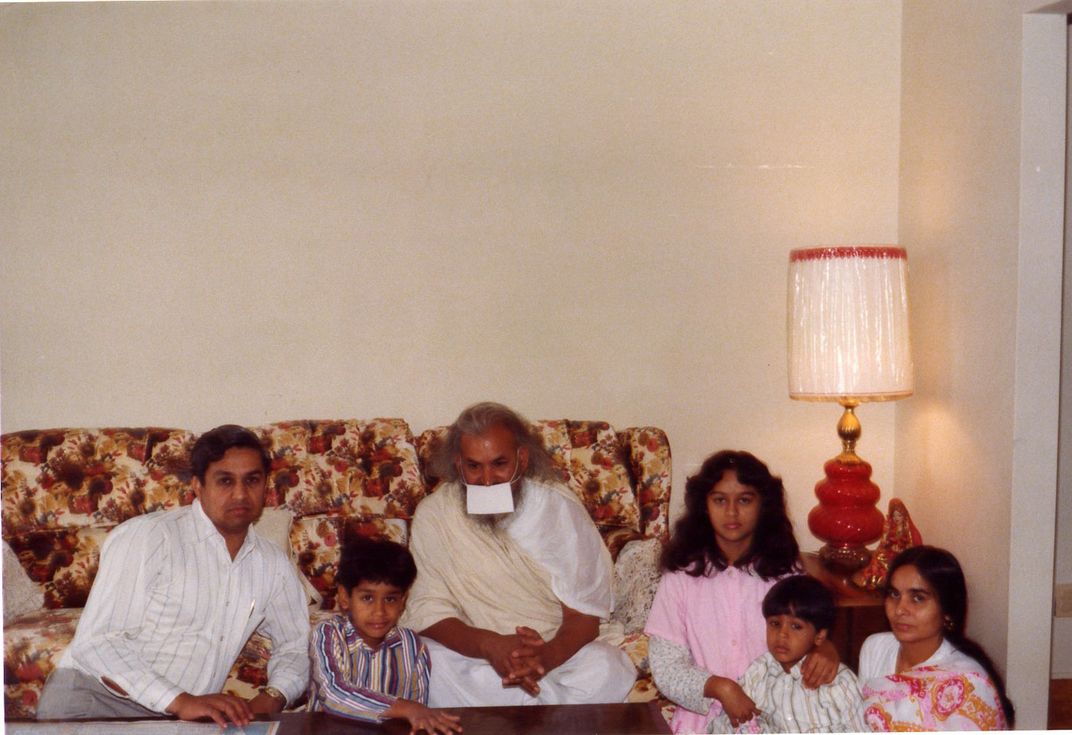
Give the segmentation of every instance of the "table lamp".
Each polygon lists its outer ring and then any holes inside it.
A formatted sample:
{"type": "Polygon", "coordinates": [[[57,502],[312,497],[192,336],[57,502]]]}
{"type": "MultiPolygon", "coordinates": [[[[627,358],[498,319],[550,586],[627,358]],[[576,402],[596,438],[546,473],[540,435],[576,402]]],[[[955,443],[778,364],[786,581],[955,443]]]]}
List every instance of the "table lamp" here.
{"type": "Polygon", "coordinates": [[[792,250],[789,259],[788,296],[788,372],[790,397],[798,400],[839,402],[844,410],[837,427],[843,451],[824,465],[825,478],[816,483],[815,492],[820,503],[808,514],[808,527],[816,537],[826,542],[818,554],[826,566],[848,572],[864,566],[870,557],[865,545],[880,538],[884,517],[876,506],[881,491],[870,479],[872,467],[854,452],[862,429],[854,410],[862,402],[897,400],[913,394],[906,281],[907,261],[905,249],[894,246],[827,246],[792,250]]]}

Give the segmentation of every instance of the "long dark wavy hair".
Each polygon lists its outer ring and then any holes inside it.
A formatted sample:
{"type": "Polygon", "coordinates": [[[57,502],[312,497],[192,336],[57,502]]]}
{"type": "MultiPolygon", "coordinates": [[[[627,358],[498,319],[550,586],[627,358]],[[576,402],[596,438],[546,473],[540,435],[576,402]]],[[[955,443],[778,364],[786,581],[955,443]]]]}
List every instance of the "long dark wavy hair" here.
{"type": "Polygon", "coordinates": [[[662,568],[667,571],[683,570],[691,576],[702,576],[711,569],[723,571],[730,564],[719,547],[708,515],[707,502],[708,494],[728,470],[736,473],[738,482],[754,489],[760,497],[760,510],[758,522],[748,550],[734,565],[739,568],[750,568],[763,579],[772,579],[799,570],[799,548],[786,510],[784,486],[781,479],[773,475],[764,463],[748,452],[724,450],[711,455],[702,465],[699,472],[686,480],[685,512],[675,525],[673,535],[662,556],[662,568]]]}
{"type": "Polygon", "coordinates": [[[1014,727],[1015,709],[1006,692],[1003,679],[982,647],[965,635],[967,611],[967,592],[965,576],[957,560],[949,551],[931,546],[923,545],[908,548],[899,554],[890,565],[884,594],[890,594],[893,573],[903,566],[914,566],[934,591],[944,619],[943,636],[958,650],[975,660],[984,668],[997,689],[1009,728],[1014,727]]]}

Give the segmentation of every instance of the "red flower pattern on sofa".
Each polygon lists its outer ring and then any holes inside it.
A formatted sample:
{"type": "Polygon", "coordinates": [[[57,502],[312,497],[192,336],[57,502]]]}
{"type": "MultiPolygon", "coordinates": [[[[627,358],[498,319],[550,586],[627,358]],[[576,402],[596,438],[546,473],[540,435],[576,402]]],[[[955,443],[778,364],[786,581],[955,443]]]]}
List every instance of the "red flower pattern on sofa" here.
{"type": "MultiPolygon", "coordinates": [[[[193,502],[187,453],[196,435],[184,429],[150,428],[63,429],[15,432],[0,436],[0,479],[2,483],[2,534],[30,578],[42,588],[44,608],[9,621],[4,630],[4,681],[6,718],[33,719],[41,687],[72,637],[96,573],[100,547],[109,529],[135,515],[173,508],[193,502]]],[[[286,508],[294,516],[289,533],[291,552],[298,568],[324,600],[310,615],[313,622],[331,614],[335,606],[335,574],[341,541],[349,534],[387,537],[406,544],[412,513],[436,480],[426,474],[431,444],[444,428],[431,429],[416,438],[403,419],[286,421],[253,428],[268,449],[272,461],[265,506],[286,508]]],[[[570,486],[586,505],[615,558],[629,540],[666,539],[671,467],[669,443],[661,429],[646,427],[616,431],[604,422],[553,420],[534,424],[570,486]]],[[[235,664],[225,689],[248,697],[265,682],[272,641],[255,633],[235,664]]],[[[623,644],[641,670],[631,698],[642,701],[657,696],[646,667],[646,638],[632,629],[623,644]]]]}

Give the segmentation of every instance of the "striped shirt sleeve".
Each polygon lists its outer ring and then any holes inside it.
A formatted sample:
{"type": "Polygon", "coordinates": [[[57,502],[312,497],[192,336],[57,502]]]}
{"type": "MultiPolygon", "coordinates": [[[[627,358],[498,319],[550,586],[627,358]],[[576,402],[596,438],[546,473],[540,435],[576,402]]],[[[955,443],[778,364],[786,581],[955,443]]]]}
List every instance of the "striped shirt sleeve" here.
{"type": "Polygon", "coordinates": [[[310,638],[310,651],[312,690],[315,701],[310,702],[311,709],[325,711],[345,718],[369,722],[380,722],[385,719],[384,713],[391,707],[397,698],[374,690],[367,686],[370,671],[362,671],[353,659],[344,632],[335,622],[338,618],[317,624],[310,638]]]}
{"type": "Polygon", "coordinates": [[[428,705],[431,666],[430,655],[427,647],[423,640],[417,634],[407,631],[412,637],[417,648],[416,663],[416,673],[413,684],[413,699],[424,705],[428,705]]]}
{"type": "Polygon", "coordinates": [[[857,677],[846,667],[842,665],[836,678],[828,687],[824,687],[829,693],[833,702],[832,707],[838,714],[835,723],[842,727],[842,732],[865,732],[869,729],[863,718],[864,707],[857,677]]]}
{"type": "Polygon", "coordinates": [[[308,653],[309,619],[300,582],[296,576],[299,572],[291,564],[281,563],[275,572],[279,585],[269,597],[263,630],[272,641],[273,647],[268,663],[269,684],[282,692],[286,697],[288,703],[296,701],[306,690],[309,677],[309,658],[308,653]]]}
{"type": "Polygon", "coordinates": [[[100,679],[107,676],[126,691],[130,699],[161,714],[184,689],[155,672],[139,646],[138,636],[144,623],[143,614],[146,603],[145,589],[150,585],[161,568],[169,564],[167,544],[153,544],[148,534],[140,533],[141,525],[130,523],[119,526],[109,534],[102,548],[99,569],[77,629],[76,639],[70,648],[70,656],[82,670],[100,679]],[[136,568],[131,570],[130,560],[135,560],[136,568]]]}

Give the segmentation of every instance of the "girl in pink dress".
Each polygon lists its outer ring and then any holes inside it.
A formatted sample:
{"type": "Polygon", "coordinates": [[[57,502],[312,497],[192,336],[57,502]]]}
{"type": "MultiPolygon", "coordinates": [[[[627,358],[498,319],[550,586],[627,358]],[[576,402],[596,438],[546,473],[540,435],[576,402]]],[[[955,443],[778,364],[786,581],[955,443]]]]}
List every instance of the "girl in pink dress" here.
{"type": "MultiPolygon", "coordinates": [[[[759,459],[744,451],[721,451],[708,458],[697,474],[686,481],[685,513],[677,524],[662,559],[663,573],[645,630],[649,637],[649,657],[656,687],[677,706],[670,726],[675,733],[702,733],[717,714],[724,710],[735,727],[750,720],[759,712],[736,681],[753,659],[767,651],[762,601],[769,588],[781,577],[800,572],[799,549],[786,511],[783,484],[759,459]]],[[[833,681],[840,659],[829,640],[804,661],[805,685],[816,686],[833,681]]]]}

